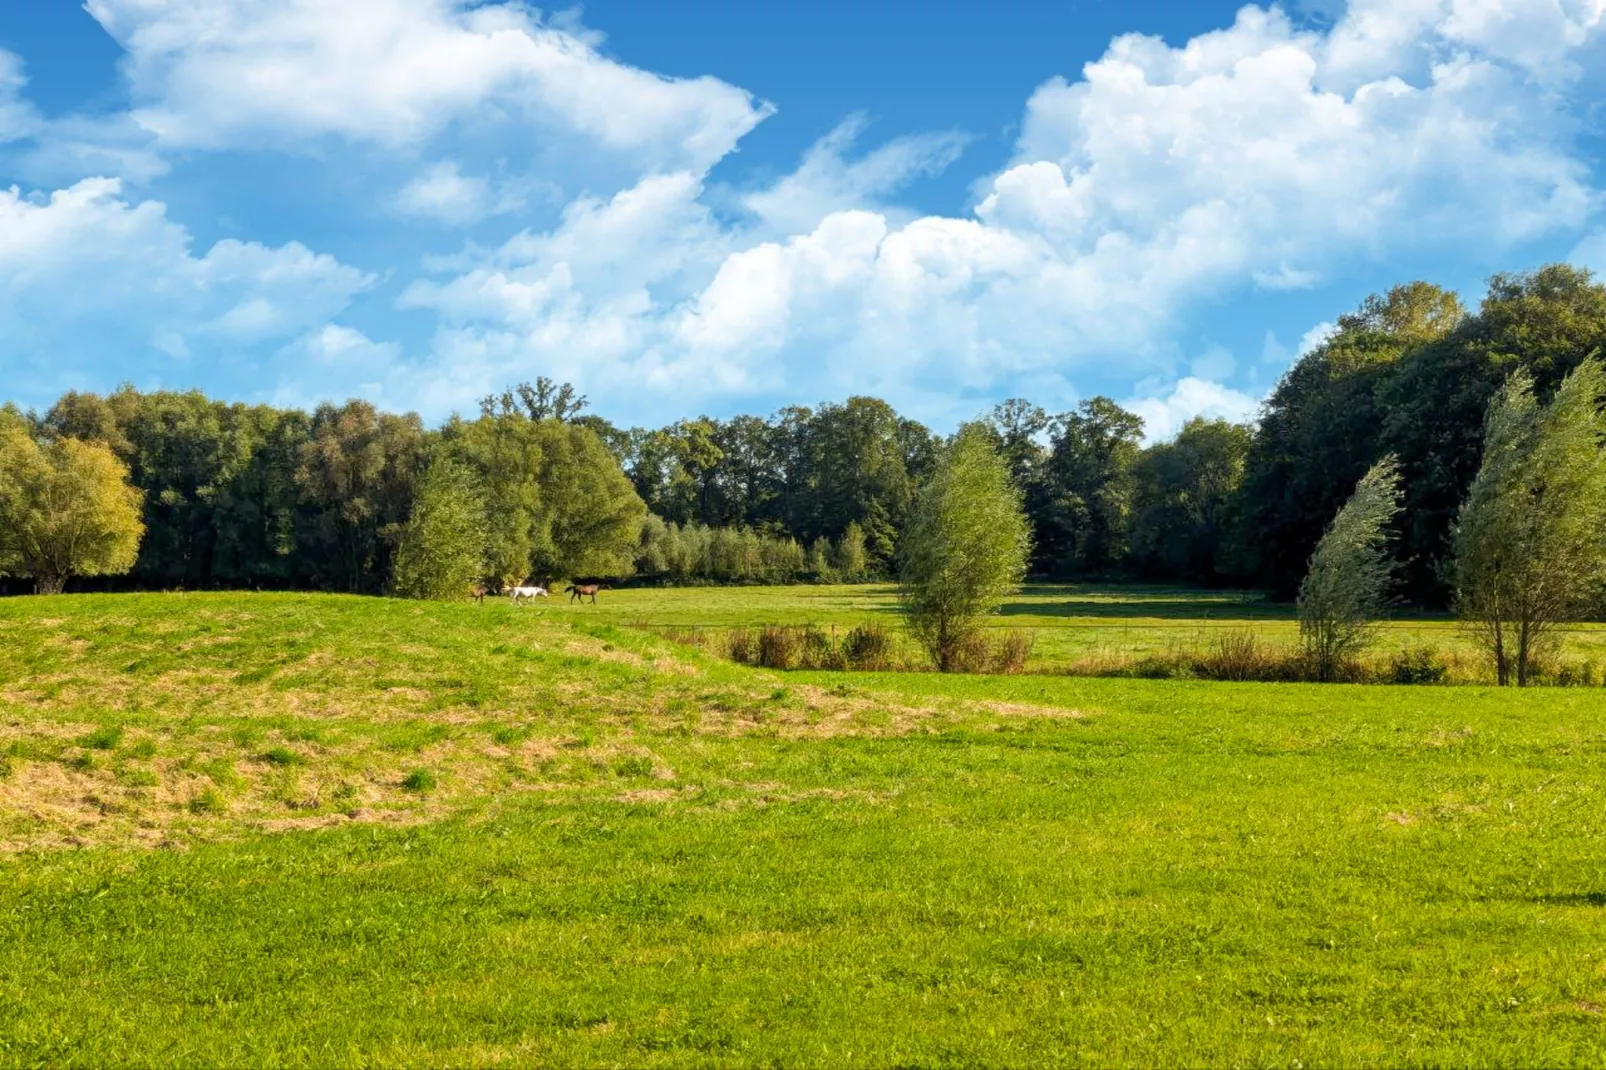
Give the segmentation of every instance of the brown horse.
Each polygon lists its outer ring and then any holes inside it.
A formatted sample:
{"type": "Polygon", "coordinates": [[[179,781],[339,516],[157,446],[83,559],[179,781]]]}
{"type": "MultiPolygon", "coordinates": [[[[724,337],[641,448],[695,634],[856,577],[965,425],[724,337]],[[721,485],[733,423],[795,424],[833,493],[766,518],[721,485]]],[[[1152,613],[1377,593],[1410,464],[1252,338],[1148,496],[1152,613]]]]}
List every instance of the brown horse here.
{"type": "Polygon", "coordinates": [[[490,588],[483,584],[475,584],[470,589],[470,595],[477,604],[482,604],[487,594],[493,593],[490,588]]]}
{"type": "Polygon", "coordinates": [[[585,597],[589,597],[592,603],[596,603],[598,592],[609,587],[605,584],[597,584],[575,585],[571,584],[565,588],[566,593],[571,593],[571,604],[577,600],[581,600],[585,597]]]}

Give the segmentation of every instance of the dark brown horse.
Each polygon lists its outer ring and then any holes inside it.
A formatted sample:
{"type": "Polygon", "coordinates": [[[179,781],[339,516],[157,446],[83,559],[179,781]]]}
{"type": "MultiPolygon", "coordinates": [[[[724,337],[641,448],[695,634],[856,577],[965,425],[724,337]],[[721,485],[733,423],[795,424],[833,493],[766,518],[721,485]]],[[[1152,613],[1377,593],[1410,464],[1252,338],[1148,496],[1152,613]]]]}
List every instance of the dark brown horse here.
{"type": "Polygon", "coordinates": [[[570,585],[565,588],[566,593],[571,593],[571,604],[588,596],[592,603],[596,603],[598,591],[609,589],[607,584],[600,584],[570,585]]]}
{"type": "Polygon", "coordinates": [[[494,593],[490,588],[483,584],[475,584],[470,589],[470,595],[477,604],[482,604],[487,594],[494,593]]]}

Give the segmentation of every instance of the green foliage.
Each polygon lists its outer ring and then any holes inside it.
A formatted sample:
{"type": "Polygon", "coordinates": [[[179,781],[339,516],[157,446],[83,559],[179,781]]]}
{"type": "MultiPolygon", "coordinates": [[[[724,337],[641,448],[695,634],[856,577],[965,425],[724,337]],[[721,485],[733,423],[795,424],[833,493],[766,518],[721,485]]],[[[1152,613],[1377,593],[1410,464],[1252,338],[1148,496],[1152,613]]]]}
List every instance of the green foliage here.
{"type": "MultiPolygon", "coordinates": [[[[1410,283],[1368,298],[1357,312],[1341,317],[1335,334],[1294,363],[1268,400],[1247,458],[1243,486],[1243,528],[1258,578],[1282,595],[1293,595],[1304,576],[1311,553],[1357,481],[1386,453],[1383,434],[1395,405],[1384,397],[1404,355],[1443,339],[1461,324],[1464,314],[1457,295],[1425,283],[1410,283]]],[[[1413,451],[1399,449],[1408,483],[1415,476],[1413,451]]]]}
{"type": "Polygon", "coordinates": [[[968,425],[962,428],[939,462],[938,469],[917,497],[904,540],[900,590],[911,629],[942,671],[954,670],[967,641],[975,635],[984,616],[996,610],[1003,598],[1020,586],[1030,551],[1030,531],[1008,469],[984,426],[968,425]]]}
{"type": "Polygon", "coordinates": [[[1325,682],[1335,680],[1342,668],[1374,639],[1379,619],[1391,603],[1392,559],[1389,553],[1390,527],[1399,511],[1399,472],[1395,459],[1389,456],[1371,467],[1333,521],[1312,554],[1309,570],[1301,586],[1298,601],[1301,640],[1317,680],[1325,682]]]}
{"type": "Polygon", "coordinates": [[[611,451],[591,428],[553,418],[533,420],[516,411],[482,415],[477,421],[450,423],[443,433],[452,451],[473,469],[483,494],[488,532],[485,569],[502,584],[521,583],[531,577],[551,579],[568,576],[623,576],[632,572],[646,510],[611,451]]]}
{"type": "Polygon", "coordinates": [[[469,470],[445,453],[437,454],[419,484],[411,515],[404,528],[397,548],[394,587],[402,597],[443,600],[462,597],[484,575],[486,548],[488,540],[483,493],[469,470]]]}
{"type": "Polygon", "coordinates": [[[1142,452],[1134,464],[1134,483],[1130,541],[1132,561],[1139,569],[1152,575],[1171,576],[1203,583],[1216,582],[1234,573],[1229,537],[1245,463],[1253,438],[1251,428],[1221,420],[1194,419],[1189,421],[1173,441],[1157,444],[1142,452]]]}
{"type": "Polygon", "coordinates": [[[831,556],[832,564],[838,576],[845,582],[859,582],[869,577],[869,560],[863,531],[857,521],[851,521],[847,526],[837,543],[831,556]]]}
{"type": "Polygon", "coordinates": [[[1143,430],[1142,420],[1106,397],[1094,397],[1054,421],[1051,447],[1045,462],[1046,485],[1034,510],[1036,559],[1044,572],[1058,575],[1107,571],[1126,562],[1134,492],[1133,474],[1143,430]]]}
{"type": "Polygon", "coordinates": [[[61,593],[69,577],[122,574],[134,566],[143,532],[140,492],[129,484],[127,467],[104,445],[65,438],[37,443],[18,422],[0,423],[0,573],[32,577],[40,594],[61,593]]]}
{"type": "Polygon", "coordinates": [[[1584,361],[1564,379],[1549,406],[1538,403],[1532,378],[1522,368],[1513,373],[1490,406],[1482,464],[1460,515],[1455,533],[1455,587],[1457,612],[1493,660],[1499,683],[1529,684],[1539,659],[1551,651],[1555,624],[1577,618],[1597,606],[1606,575],[1606,423],[1599,406],[1606,393],[1606,373],[1597,359],[1584,361]]]}
{"type": "Polygon", "coordinates": [[[711,582],[729,584],[767,583],[782,584],[794,582],[810,574],[818,579],[817,562],[793,539],[768,535],[748,527],[710,528],[694,522],[682,526],[651,517],[642,529],[642,540],[636,554],[636,570],[641,575],[677,583],[711,582]]]}
{"type": "Polygon", "coordinates": [[[829,540],[822,535],[814,541],[808,552],[806,570],[818,582],[833,582],[839,577],[832,560],[832,548],[829,540]]]}
{"type": "Polygon", "coordinates": [[[320,573],[331,583],[350,591],[378,590],[380,578],[392,575],[392,551],[409,512],[415,483],[425,458],[425,434],[417,415],[397,416],[378,412],[370,403],[354,400],[342,406],[320,405],[312,416],[308,439],[301,444],[295,480],[308,502],[317,508],[308,535],[320,573]]]}

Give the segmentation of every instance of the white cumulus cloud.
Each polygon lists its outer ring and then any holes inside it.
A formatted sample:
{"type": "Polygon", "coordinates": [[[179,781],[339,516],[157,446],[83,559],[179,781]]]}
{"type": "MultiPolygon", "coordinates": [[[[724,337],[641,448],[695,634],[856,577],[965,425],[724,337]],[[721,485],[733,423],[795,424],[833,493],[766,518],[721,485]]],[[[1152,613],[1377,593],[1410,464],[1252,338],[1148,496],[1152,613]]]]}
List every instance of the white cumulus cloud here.
{"type": "Polygon", "coordinates": [[[1259,399],[1209,380],[1188,376],[1178,381],[1167,395],[1134,398],[1123,402],[1123,406],[1143,419],[1145,427],[1145,440],[1151,443],[1173,438],[1192,418],[1223,419],[1237,423],[1249,421],[1255,416],[1261,403],[1259,399]]]}
{"type": "Polygon", "coordinates": [[[121,376],[132,367],[162,367],[186,377],[193,373],[192,355],[211,364],[222,354],[249,354],[257,344],[285,338],[325,322],[376,281],[374,277],[293,242],[276,248],[234,240],[219,241],[199,257],[192,252],[190,232],[168,219],[163,203],[126,201],[117,179],[91,179],[44,196],[26,196],[16,188],[0,192],[0,332],[7,340],[7,370],[21,379],[58,380],[95,371],[121,376]],[[139,361],[153,354],[165,355],[166,361],[139,361]]]}
{"type": "Polygon", "coordinates": [[[506,118],[524,126],[528,138],[537,128],[577,135],[655,169],[704,169],[725,155],[770,110],[743,91],[712,78],[671,79],[603,57],[589,35],[546,22],[521,2],[479,4],[455,0],[91,0],[86,8],[127,51],[126,69],[136,103],[135,118],[168,147],[226,148],[336,136],[394,147],[419,144],[451,125],[472,126],[506,118]]]}

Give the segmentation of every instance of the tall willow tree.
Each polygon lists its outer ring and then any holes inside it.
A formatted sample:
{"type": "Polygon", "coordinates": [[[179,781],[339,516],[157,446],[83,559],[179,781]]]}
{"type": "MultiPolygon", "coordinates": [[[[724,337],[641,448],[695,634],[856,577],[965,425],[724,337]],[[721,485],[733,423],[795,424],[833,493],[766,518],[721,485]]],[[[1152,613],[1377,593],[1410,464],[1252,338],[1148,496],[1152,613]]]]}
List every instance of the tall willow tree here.
{"type": "Polygon", "coordinates": [[[111,575],[125,573],[134,565],[144,528],[141,518],[141,493],[129,484],[127,467],[106,446],[63,437],[40,445],[17,420],[0,420],[0,573],[33,578],[40,594],[59,594],[74,575],[111,575]]]}
{"type": "Polygon", "coordinates": [[[1030,551],[1030,529],[1007,463],[994,447],[994,436],[981,424],[963,426],[916,499],[904,537],[901,592],[912,632],[928,650],[941,671],[952,671],[966,642],[976,634],[985,615],[992,612],[1023,580],[1030,551]]]}
{"type": "Polygon", "coordinates": [[[443,600],[460,597],[484,575],[487,534],[482,493],[468,469],[445,453],[438,453],[430,464],[418,486],[411,515],[403,528],[397,549],[394,588],[403,597],[443,600]]]}
{"type": "Polygon", "coordinates": [[[1606,389],[1606,373],[1597,359],[1581,363],[1562,383],[1548,407],[1536,401],[1533,379],[1524,369],[1514,372],[1489,406],[1482,465],[1459,516],[1454,536],[1456,612],[1492,659],[1499,684],[1530,684],[1537,663],[1553,644],[1555,624],[1580,617],[1596,604],[1606,577],[1606,427],[1599,406],[1606,389]]]}
{"type": "Polygon", "coordinates": [[[1336,678],[1341,669],[1373,640],[1379,620],[1389,605],[1393,563],[1389,552],[1390,526],[1400,509],[1398,464],[1391,455],[1374,465],[1359,482],[1354,493],[1334,519],[1317,545],[1298,595],[1300,634],[1309,664],[1319,680],[1327,682],[1336,678]]]}

